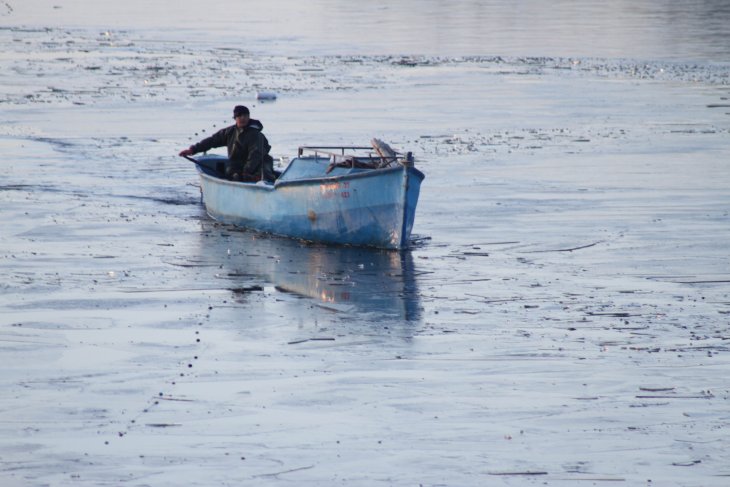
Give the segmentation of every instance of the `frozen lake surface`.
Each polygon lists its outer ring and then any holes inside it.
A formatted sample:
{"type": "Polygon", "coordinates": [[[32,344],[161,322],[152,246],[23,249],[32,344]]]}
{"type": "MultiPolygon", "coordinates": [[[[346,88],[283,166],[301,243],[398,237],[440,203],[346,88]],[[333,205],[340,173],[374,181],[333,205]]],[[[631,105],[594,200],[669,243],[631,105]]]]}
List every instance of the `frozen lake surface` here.
{"type": "Polygon", "coordinates": [[[726,486],[730,480],[730,326],[730,10],[725,2],[508,2],[349,2],[338,0],[251,2],[224,1],[213,16],[201,2],[131,1],[100,6],[81,1],[0,2],[0,206],[0,388],[0,485],[50,485],[448,485],[627,485],[726,486]],[[211,222],[200,203],[196,170],[176,152],[230,122],[232,106],[245,103],[263,123],[275,158],[293,157],[299,144],[366,144],[374,136],[415,154],[417,166],[425,173],[411,250],[402,253],[315,245],[243,231],[211,222]],[[255,101],[260,89],[280,95],[274,104],[255,101]]]}

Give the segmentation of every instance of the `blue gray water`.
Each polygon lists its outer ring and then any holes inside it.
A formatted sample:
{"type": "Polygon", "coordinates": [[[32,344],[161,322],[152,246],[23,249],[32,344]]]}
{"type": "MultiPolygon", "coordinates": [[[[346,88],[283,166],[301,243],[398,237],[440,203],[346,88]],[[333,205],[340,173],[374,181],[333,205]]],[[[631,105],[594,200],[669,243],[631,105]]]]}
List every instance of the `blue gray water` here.
{"type": "Polygon", "coordinates": [[[193,0],[101,2],[40,0],[0,3],[0,276],[0,388],[0,478],[2,485],[282,485],[514,485],[617,482],[635,485],[723,486],[730,472],[727,411],[730,202],[730,6],[722,1],[568,2],[399,1],[358,3],[340,0],[250,2],[224,1],[211,8],[193,0]],[[204,214],[194,169],[176,153],[230,120],[231,107],[249,104],[282,164],[303,144],[363,144],[375,136],[413,154],[425,175],[411,249],[404,253],[313,245],[218,225],[204,214]],[[279,94],[274,104],[255,101],[260,89],[279,94]]]}
{"type": "Polygon", "coordinates": [[[83,1],[54,2],[47,0],[38,0],[31,6],[6,2],[8,12],[2,12],[3,26],[82,28],[95,30],[132,30],[145,39],[166,39],[174,42],[217,43],[281,55],[368,54],[385,55],[496,56],[632,58],[643,60],[728,61],[730,8],[726,1],[718,0],[588,1],[577,2],[566,0],[550,1],[464,0],[446,3],[433,0],[406,0],[357,3],[345,0],[318,0],[302,3],[285,0],[272,0],[263,5],[248,1],[222,1],[214,12],[207,12],[197,0],[181,0],[173,7],[166,1],[139,2],[133,1],[115,5],[91,5],[83,1]]]}

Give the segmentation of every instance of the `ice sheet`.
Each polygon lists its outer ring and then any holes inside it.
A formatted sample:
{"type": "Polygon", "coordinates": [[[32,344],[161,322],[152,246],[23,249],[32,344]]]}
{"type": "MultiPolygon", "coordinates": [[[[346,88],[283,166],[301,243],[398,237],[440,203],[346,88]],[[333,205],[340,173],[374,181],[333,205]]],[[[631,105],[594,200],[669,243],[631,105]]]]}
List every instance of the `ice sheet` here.
{"type": "Polygon", "coordinates": [[[224,13],[201,20],[200,4],[189,1],[104,3],[43,1],[0,5],[0,108],[0,360],[0,484],[5,485],[600,485],[725,486],[730,472],[728,413],[730,281],[730,111],[726,38],[727,12],[721,2],[689,2],[678,29],[672,8],[650,1],[645,10],[586,2],[585,12],[558,1],[554,11],[526,1],[523,13],[504,3],[460,2],[449,19],[438,2],[426,2],[411,26],[417,37],[404,34],[414,1],[362,4],[321,0],[310,4],[280,1],[255,9],[248,2],[224,2],[224,13]],[[298,144],[363,144],[375,136],[416,155],[416,165],[425,173],[411,250],[404,253],[320,246],[243,231],[211,222],[201,205],[194,168],[176,152],[230,122],[231,107],[244,102],[264,124],[275,158],[294,156],[298,144]],[[587,12],[593,25],[624,29],[582,43],[587,12]],[[249,12],[245,43],[234,44],[231,24],[249,12]],[[274,104],[255,101],[259,89],[280,94],[274,104]],[[686,39],[678,51],[666,41],[673,28],[686,39]],[[353,30],[329,29],[326,21],[352,21],[353,30]],[[428,27],[443,27],[438,37],[424,38],[428,27]],[[362,31],[381,33],[363,40],[362,31]]]}

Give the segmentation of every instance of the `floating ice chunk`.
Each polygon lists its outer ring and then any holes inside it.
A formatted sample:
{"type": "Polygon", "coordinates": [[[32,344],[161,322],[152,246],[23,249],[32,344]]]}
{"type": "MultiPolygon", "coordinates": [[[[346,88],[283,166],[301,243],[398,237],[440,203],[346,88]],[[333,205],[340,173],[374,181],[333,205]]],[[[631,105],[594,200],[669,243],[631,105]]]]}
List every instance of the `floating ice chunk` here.
{"type": "Polygon", "coordinates": [[[277,94],[273,92],[265,91],[260,91],[262,92],[257,92],[256,97],[257,100],[264,101],[272,101],[277,99],[277,94]]]}

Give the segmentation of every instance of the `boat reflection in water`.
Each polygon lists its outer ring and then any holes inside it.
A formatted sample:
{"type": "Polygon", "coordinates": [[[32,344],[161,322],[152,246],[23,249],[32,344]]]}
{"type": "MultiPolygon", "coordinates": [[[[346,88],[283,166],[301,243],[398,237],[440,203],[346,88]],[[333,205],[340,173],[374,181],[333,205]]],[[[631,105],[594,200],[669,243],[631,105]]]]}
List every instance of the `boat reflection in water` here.
{"type": "Polygon", "coordinates": [[[271,236],[216,223],[204,222],[201,244],[208,264],[220,264],[221,270],[217,277],[229,280],[229,288],[245,290],[251,286],[272,284],[278,290],[314,299],[319,306],[349,313],[356,313],[370,319],[390,318],[399,320],[416,321],[420,319],[421,310],[413,260],[410,252],[367,248],[311,244],[288,238],[271,236]]]}

